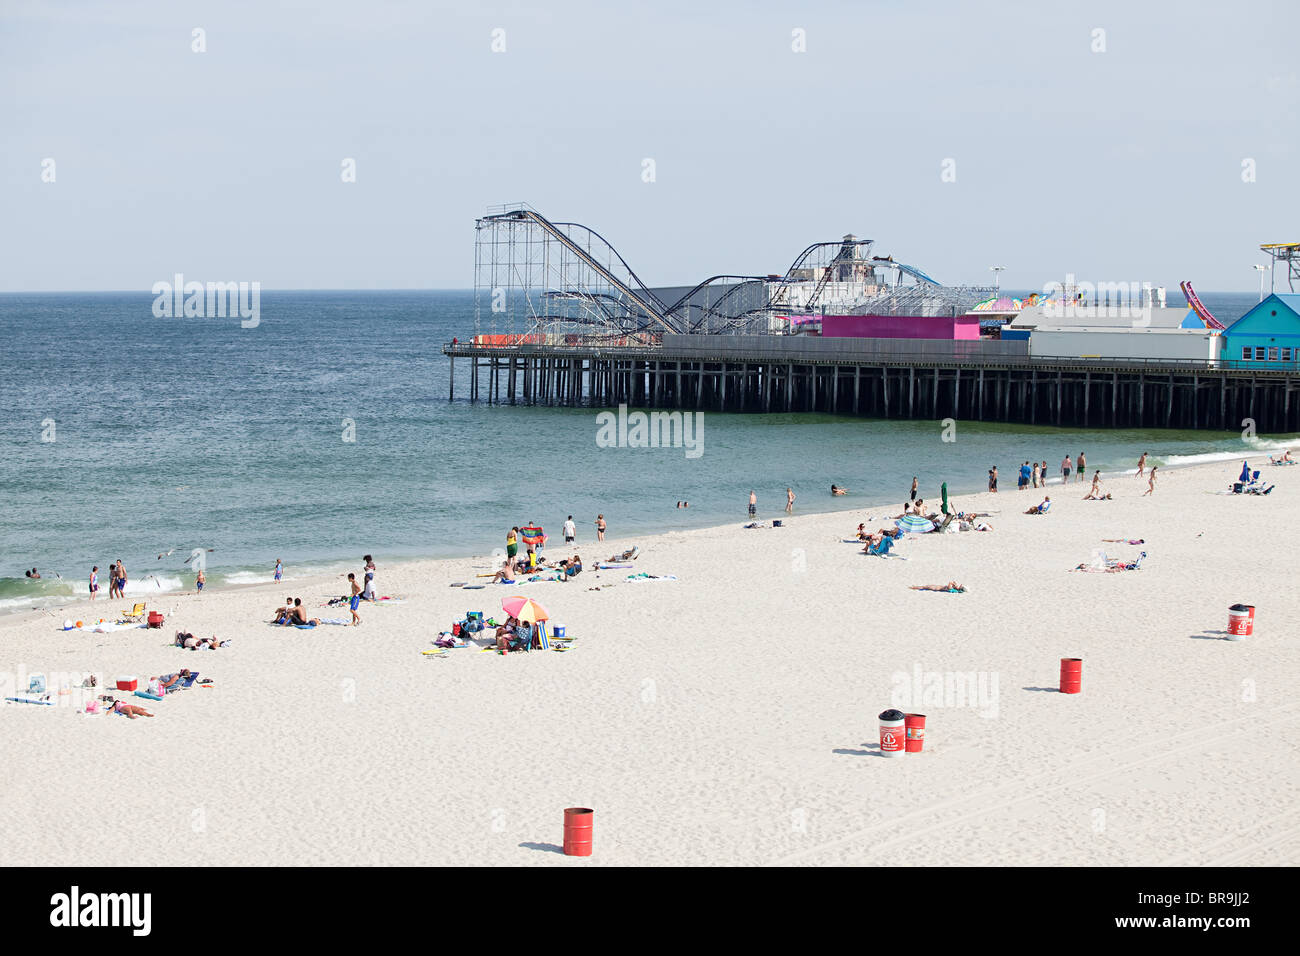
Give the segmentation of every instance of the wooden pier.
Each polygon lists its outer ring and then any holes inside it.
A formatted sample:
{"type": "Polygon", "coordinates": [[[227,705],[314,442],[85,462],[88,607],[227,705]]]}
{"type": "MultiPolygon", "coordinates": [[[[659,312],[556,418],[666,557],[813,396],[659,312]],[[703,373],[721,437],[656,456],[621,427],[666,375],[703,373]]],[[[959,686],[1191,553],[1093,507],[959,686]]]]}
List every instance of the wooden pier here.
{"type": "Polygon", "coordinates": [[[1250,419],[1257,433],[1300,431],[1300,402],[1292,399],[1300,385],[1300,368],[1262,368],[1249,363],[1160,361],[1128,359],[1033,359],[1022,342],[929,342],[898,340],[811,339],[801,337],[665,335],[660,345],[523,344],[487,346],[452,342],[442,348],[451,360],[450,400],[456,397],[457,359],[468,363],[468,399],[475,402],[592,407],[616,406],[730,412],[817,412],[894,419],[951,419],[1081,427],[1169,428],[1241,430],[1250,419]]]}

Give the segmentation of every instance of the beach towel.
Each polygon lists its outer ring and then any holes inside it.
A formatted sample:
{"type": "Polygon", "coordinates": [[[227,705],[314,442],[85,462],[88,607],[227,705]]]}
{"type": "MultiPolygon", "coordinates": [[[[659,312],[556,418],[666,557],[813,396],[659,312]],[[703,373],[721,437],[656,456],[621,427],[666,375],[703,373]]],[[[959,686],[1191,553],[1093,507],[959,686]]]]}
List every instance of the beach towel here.
{"type": "Polygon", "coordinates": [[[531,545],[535,548],[544,546],[548,536],[543,531],[542,527],[532,526],[520,528],[520,536],[525,546],[531,545]]]}
{"type": "Polygon", "coordinates": [[[637,574],[627,575],[626,580],[631,582],[677,581],[677,575],[656,575],[642,572],[637,574]]]}
{"type": "Polygon", "coordinates": [[[142,629],[147,628],[147,622],[131,623],[100,622],[92,625],[88,624],[80,628],[72,628],[76,630],[86,633],[107,633],[130,629],[142,629]]]}

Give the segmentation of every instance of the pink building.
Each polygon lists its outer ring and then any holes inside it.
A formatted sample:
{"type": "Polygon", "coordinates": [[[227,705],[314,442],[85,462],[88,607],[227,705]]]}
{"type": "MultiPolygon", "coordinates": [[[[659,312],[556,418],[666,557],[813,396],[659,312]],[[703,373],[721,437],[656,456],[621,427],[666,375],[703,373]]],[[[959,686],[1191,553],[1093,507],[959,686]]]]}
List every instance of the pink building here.
{"type": "Polygon", "coordinates": [[[839,316],[825,315],[822,322],[822,337],[887,338],[954,340],[974,340],[979,338],[980,320],[979,315],[969,315],[926,317],[871,315],[847,315],[839,316]]]}

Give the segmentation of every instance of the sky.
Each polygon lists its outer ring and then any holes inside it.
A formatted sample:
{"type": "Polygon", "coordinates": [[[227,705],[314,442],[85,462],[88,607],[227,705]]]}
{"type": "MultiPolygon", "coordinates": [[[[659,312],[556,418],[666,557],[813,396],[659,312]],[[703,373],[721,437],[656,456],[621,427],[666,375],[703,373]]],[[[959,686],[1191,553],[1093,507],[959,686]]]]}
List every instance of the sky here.
{"type": "Polygon", "coordinates": [[[875,2],[871,0],[584,2],[483,2],[118,0],[108,3],[0,1],[0,291],[133,290],[182,273],[191,281],[259,281],[264,289],[468,288],[474,283],[474,220],[494,204],[526,201],[553,220],[582,222],[606,237],[648,285],[688,285],[714,274],[781,274],[806,245],[853,233],[948,284],[989,284],[996,263],[1004,289],[1033,289],[1067,277],[1254,292],[1262,242],[1300,241],[1298,5],[1290,2],[875,2]]]}

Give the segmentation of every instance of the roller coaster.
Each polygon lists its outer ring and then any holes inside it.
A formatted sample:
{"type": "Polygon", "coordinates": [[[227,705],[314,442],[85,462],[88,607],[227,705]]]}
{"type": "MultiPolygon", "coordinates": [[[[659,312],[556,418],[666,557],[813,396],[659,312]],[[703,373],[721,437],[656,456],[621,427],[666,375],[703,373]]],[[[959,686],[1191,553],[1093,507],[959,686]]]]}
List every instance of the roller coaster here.
{"type": "Polygon", "coordinates": [[[475,263],[475,328],[478,335],[518,337],[582,335],[584,342],[600,336],[645,341],[665,332],[699,334],[781,334],[791,330],[791,317],[887,310],[886,314],[937,314],[968,308],[984,290],[949,289],[914,266],[871,254],[875,242],[851,236],[807,246],[782,275],[716,274],[686,289],[672,290],[650,288],[603,236],[581,223],[551,221],[525,202],[494,208],[476,222],[475,263]]]}

